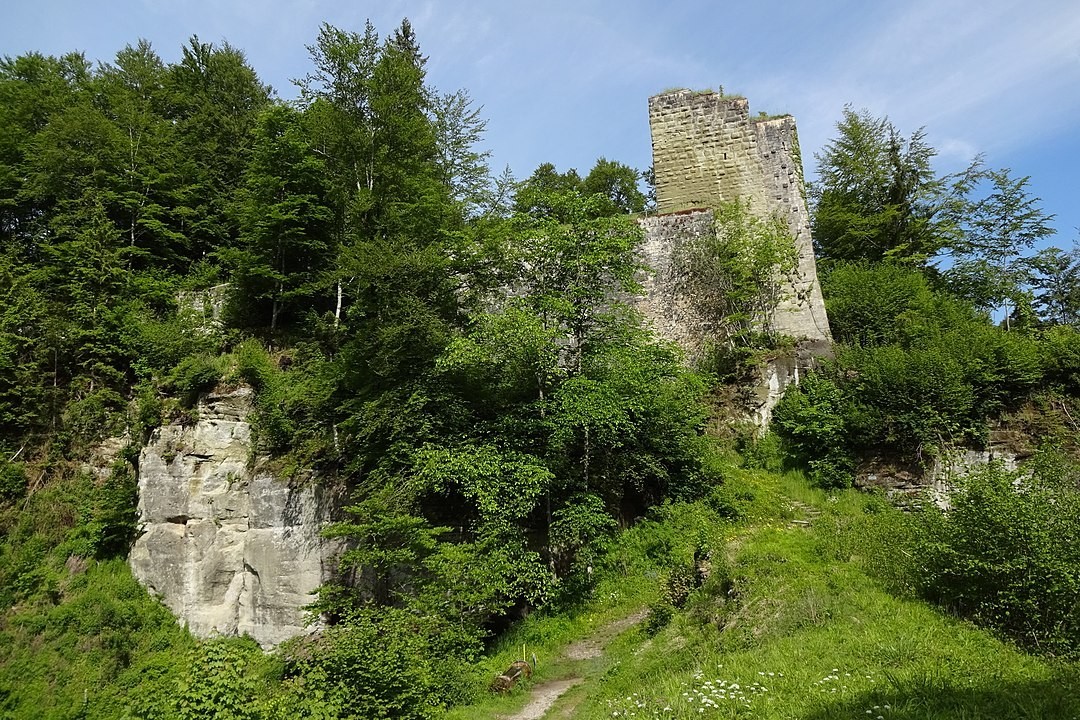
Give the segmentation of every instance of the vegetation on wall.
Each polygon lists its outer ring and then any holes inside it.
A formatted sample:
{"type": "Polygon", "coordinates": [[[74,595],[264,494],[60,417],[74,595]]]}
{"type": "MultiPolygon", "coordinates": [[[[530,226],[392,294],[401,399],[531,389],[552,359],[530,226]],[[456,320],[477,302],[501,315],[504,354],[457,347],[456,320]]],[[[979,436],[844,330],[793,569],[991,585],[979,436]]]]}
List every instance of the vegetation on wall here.
{"type": "Polygon", "coordinates": [[[757,350],[774,348],[784,340],[772,329],[772,313],[785,298],[784,289],[798,265],[798,252],[785,222],[778,217],[760,218],[752,214],[748,202],[732,201],[714,209],[715,231],[688,238],[678,246],[672,259],[675,272],[680,279],[679,292],[688,299],[696,314],[707,326],[713,338],[701,364],[723,378],[743,379],[746,362],[757,350]]]}

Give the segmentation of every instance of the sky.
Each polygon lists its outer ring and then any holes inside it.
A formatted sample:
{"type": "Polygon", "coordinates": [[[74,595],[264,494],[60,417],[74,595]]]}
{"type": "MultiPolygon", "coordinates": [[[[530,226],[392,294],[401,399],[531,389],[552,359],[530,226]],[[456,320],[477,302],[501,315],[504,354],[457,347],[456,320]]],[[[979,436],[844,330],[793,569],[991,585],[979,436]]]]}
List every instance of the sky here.
{"type": "Polygon", "coordinates": [[[287,100],[297,93],[291,80],[310,71],[308,51],[322,23],[360,32],[368,19],[384,37],[408,16],[428,61],[428,79],[441,91],[467,90],[488,121],[485,145],[496,173],[507,165],[522,179],[544,161],[585,174],[600,156],[646,169],[652,161],[646,100],[670,88],[718,89],[747,96],[751,112],[790,113],[797,119],[807,178],[814,177],[815,155],[833,136],[845,105],[889,118],[905,136],[922,127],[938,152],[938,172],[957,171],[981,153],[989,166],[1031,177],[1030,188],[1058,232],[1049,242],[1067,248],[1080,237],[1080,190],[1076,180],[1080,163],[1080,3],[1075,0],[780,0],[734,3],[687,0],[549,0],[545,3],[498,0],[443,2],[416,0],[266,0],[6,0],[0,8],[0,55],[81,51],[92,61],[108,62],[125,46],[146,38],[166,61],[176,61],[188,37],[241,48],[261,78],[287,100]]]}

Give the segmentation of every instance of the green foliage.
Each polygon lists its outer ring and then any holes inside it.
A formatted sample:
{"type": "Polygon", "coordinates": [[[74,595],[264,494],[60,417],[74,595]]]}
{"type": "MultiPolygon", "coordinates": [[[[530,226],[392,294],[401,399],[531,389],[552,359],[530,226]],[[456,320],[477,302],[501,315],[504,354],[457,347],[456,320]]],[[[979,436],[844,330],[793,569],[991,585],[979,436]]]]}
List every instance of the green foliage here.
{"type": "Polygon", "coordinates": [[[865,434],[911,450],[925,446],[941,446],[949,439],[963,437],[969,422],[977,422],[982,418],[974,417],[975,392],[959,359],[944,346],[936,345],[926,348],[905,349],[899,346],[887,346],[854,352],[844,360],[860,373],[856,388],[851,388],[866,411],[858,420],[865,434]]]}
{"type": "Polygon", "coordinates": [[[300,112],[285,105],[273,105],[262,112],[255,128],[252,155],[244,174],[244,184],[236,204],[241,234],[237,247],[224,249],[221,253],[233,270],[232,312],[239,319],[246,319],[254,325],[268,325],[272,333],[278,328],[282,314],[311,303],[323,290],[324,276],[331,257],[330,227],[332,212],[327,203],[323,181],[325,166],[311,144],[309,131],[300,112]],[[265,314],[260,318],[252,309],[267,301],[270,305],[268,322],[265,314]]]}
{"type": "Polygon", "coordinates": [[[1042,334],[1038,348],[1041,355],[1043,368],[1048,382],[1073,395],[1080,390],[1080,331],[1068,326],[1061,326],[1048,329],[1042,334]]]}
{"type": "Polygon", "coordinates": [[[574,169],[560,174],[552,163],[541,164],[529,178],[518,185],[513,206],[515,213],[539,219],[544,218],[574,223],[576,216],[572,208],[565,205],[567,198],[576,196],[589,202],[593,215],[603,217],[639,213],[645,210],[646,198],[637,186],[642,173],[624,164],[601,157],[583,180],[574,169]]]}
{"type": "Polygon", "coordinates": [[[924,528],[921,546],[920,589],[928,598],[976,622],[999,631],[1033,651],[1064,656],[1080,654],[1080,528],[1080,500],[1075,471],[1063,473],[1061,464],[1043,461],[1033,475],[1013,474],[993,465],[964,479],[952,492],[948,512],[929,507],[923,511],[924,528]]]}
{"type": "Polygon", "coordinates": [[[959,221],[963,235],[954,245],[954,250],[969,260],[960,267],[975,278],[991,308],[1004,305],[1006,329],[1011,325],[1009,305],[1017,306],[1020,284],[1024,281],[1025,263],[1018,259],[1022,251],[1056,232],[1049,224],[1053,218],[1038,207],[1039,199],[1030,196],[1026,187],[1030,178],[1012,178],[1008,169],[983,172],[975,180],[989,184],[989,193],[983,198],[966,206],[959,221]]]}
{"type": "Polygon", "coordinates": [[[1031,257],[1021,261],[1027,272],[1027,280],[1036,293],[1035,305],[1041,312],[1041,317],[1044,321],[1061,325],[1070,324],[1074,325],[1080,322],[1080,262],[1078,262],[1078,250],[1075,246],[1071,252],[1065,252],[1055,247],[1044,248],[1031,257]]]}
{"type": "Polygon", "coordinates": [[[100,558],[125,557],[138,533],[136,506],[138,496],[136,478],[132,467],[125,460],[117,460],[105,482],[97,483],[84,475],[81,481],[86,487],[81,490],[85,494],[79,510],[79,523],[70,534],[65,545],[68,551],[75,556],[100,558]]]}
{"type": "Polygon", "coordinates": [[[180,720],[192,720],[210,718],[225,720],[253,720],[258,717],[255,705],[255,686],[251,678],[245,674],[245,666],[253,652],[259,652],[251,643],[246,648],[231,640],[215,640],[201,644],[191,651],[187,659],[187,671],[177,685],[175,693],[171,699],[170,706],[180,720]]]}
{"type": "Polygon", "coordinates": [[[911,313],[926,312],[933,303],[932,290],[924,274],[894,263],[882,263],[871,266],[865,263],[841,263],[829,271],[823,286],[830,326],[835,340],[844,344],[865,347],[884,345],[900,341],[904,320],[911,313]]]}
{"type": "MultiPolygon", "coordinates": [[[[353,520],[331,524],[323,531],[326,538],[347,537],[353,546],[341,554],[340,565],[342,570],[354,576],[350,587],[344,589],[351,595],[367,596],[373,603],[385,605],[405,596],[415,588],[416,572],[422,570],[422,561],[436,548],[436,539],[447,529],[430,527],[424,518],[410,514],[410,502],[401,489],[388,486],[359,503],[345,508],[353,520]]],[[[328,587],[315,609],[340,614],[348,611],[349,603],[328,587]]]]}
{"type": "Polygon", "coordinates": [[[293,684],[294,689],[323,702],[327,716],[351,720],[388,720],[392,718],[436,718],[443,704],[442,693],[450,691],[436,675],[435,664],[424,628],[416,619],[404,611],[383,609],[358,611],[336,626],[328,629],[316,642],[314,647],[304,649],[310,654],[297,662],[297,670],[304,680],[293,684]]]}
{"type": "MultiPolygon", "coordinates": [[[[477,658],[490,631],[491,623],[523,598],[536,605],[543,604],[551,594],[552,577],[535,552],[530,552],[520,543],[511,538],[485,538],[475,542],[442,542],[422,561],[426,579],[404,603],[415,614],[430,624],[430,640],[434,656],[443,659],[448,670],[453,666],[451,659],[469,663],[477,658]]],[[[461,673],[465,668],[457,667],[454,672],[461,673]]]]}
{"type": "Polygon", "coordinates": [[[206,355],[186,356],[171,372],[168,381],[169,388],[184,398],[185,403],[189,407],[193,406],[197,401],[199,394],[209,391],[220,381],[224,374],[220,358],[206,355]]]}
{"type": "Polygon", "coordinates": [[[439,152],[439,164],[444,174],[444,180],[450,187],[454,199],[465,207],[466,214],[470,215],[498,204],[498,182],[492,179],[487,163],[491,151],[480,151],[475,148],[481,142],[487,121],[481,118],[480,109],[472,106],[473,102],[466,89],[444,94],[433,99],[433,112],[439,152]]]}
{"type": "Polygon", "coordinates": [[[587,574],[608,548],[617,523],[608,513],[601,498],[595,495],[581,495],[570,498],[564,506],[553,513],[553,518],[549,531],[549,548],[557,563],[563,570],[564,574],[572,568],[587,574]]]}
{"type": "Polygon", "coordinates": [[[824,374],[810,374],[796,387],[787,392],[773,411],[772,426],[786,442],[796,457],[810,465],[810,476],[821,487],[848,487],[852,480],[853,460],[848,453],[846,420],[849,414],[841,387],[824,374]]]}
{"type": "Polygon", "coordinates": [[[921,273],[895,264],[838,264],[827,276],[823,289],[838,345],[836,361],[811,379],[811,385],[792,390],[776,410],[775,427],[796,457],[813,468],[812,475],[824,484],[846,484],[858,458],[882,453],[914,458],[936,453],[953,444],[983,440],[987,419],[1017,406],[1041,384],[1054,361],[1047,357],[1051,346],[1030,335],[996,328],[969,303],[934,288],[921,273]]]}
{"type": "Polygon", "coordinates": [[[937,151],[926,143],[924,130],[920,129],[905,138],[887,118],[874,118],[866,109],[858,112],[845,106],[842,119],[837,123],[838,136],[817,155],[819,181],[809,188],[815,250],[821,258],[833,261],[868,260],[874,262],[890,259],[922,265],[950,242],[954,230],[949,211],[964,188],[963,180],[976,169],[977,163],[956,178],[937,177],[930,164],[937,151]]]}
{"type": "Polygon", "coordinates": [[[478,526],[476,530],[480,536],[496,536],[512,530],[516,524],[533,511],[539,498],[549,487],[553,479],[551,472],[533,457],[501,452],[492,445],[468,446],[453,448],[440,448],[429,446],[420,449],[415,457],[417,479],[426,491],[444,495],[454,492],[460,494],[475,509],[478,526]]]}
{"type": "Polygon", "coordinates": [[[255,412],[251,420],[256,441],[265,451],[287,456],[282,469],[288,475],[299,465],[305,467],[331,465],[338,459],[338,449],[335,445],[335,427],[332,409],[336,396],[337,372],[319,344],[298,341],[289,351],[272,354],[257,340],[250,338],[237,345],[232,354],[234,377],[252,386],[256,391],[255,412]]]}
{"type": "Polygon", "coordinates": [[[604,214],[631,213],[640,213],[645,210],[646,200],[645,195],[638,189],[638,182],[642,174],[638,171],[624,164],[601,157],[581,183],[581,189],[585,194],[602,196],[611,204],[604,214]]]}
{"type": "Polygon", "coordinates": [[[17,501],[26,494],[28,479],[22,464],[10,461],[6,458],[0,458],[0,503],[17,501]]]}
{"type": "Polygon", "coordinates": [[[49,602],[29,602],[7,612],[0,639],[5,651],[0,662],[0,708],[14,718],[81,717],[104,720],[126,714],[139,718],[174,717],[170,707],[192,640],[168,610],[134,580],[125,560],[83,561],[73,558],[58,572],[57,595],[49,602]]]}
{"type": "Polygon", "coordinates": [[[779,435],[768,429],[763,436],[758,437],[756,427],[750,426],[737,438],[736,449],[742,459],[743,467],[747,468],[765,470],[772,472],[780,472],[783,468],[783,450],[779,435]]]}
{"type": "Polygon", "coordinates": [[[797,268],[798,259],[796,250],[785,223],[779,218],[761,219],[751,214],[748,203],[734,201],[715,208],[716,224],[715,233],[694,238],[681,244],[674,259],[685,284],[682,290],[691,301],[699,315],[711,323],[716,333],[716,343],[734,347],[754,347],[760,345],[762,336],[775,342],[776,338],[770,338],[772,313],[783,297],[784,280],[797,268]]]}

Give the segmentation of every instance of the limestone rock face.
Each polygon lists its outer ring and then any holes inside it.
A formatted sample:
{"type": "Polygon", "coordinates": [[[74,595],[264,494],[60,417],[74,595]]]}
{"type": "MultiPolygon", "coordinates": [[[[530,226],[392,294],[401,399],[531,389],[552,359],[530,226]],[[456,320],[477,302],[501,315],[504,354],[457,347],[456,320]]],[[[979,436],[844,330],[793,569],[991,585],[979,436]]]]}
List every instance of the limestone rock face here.
{"type": "Polygon", "coordinates": [[[246,420],[252,408],[252,389],[244,387],[228,393],[209,395],[198,405],[198,421],[193,425],[167,425],[157,429],[140,455],[138,509],[142,533],[131,551],[129,560],[135,577],[162,600],[198,637],[247,634],[267,648],[305,631],[303,607],[314,599],[314,590],[334,572],[339,545],[319,537],[335,503],[333,494],[310,483],[292,487],[265,470],[265,458],[253,457],[250,425],[246,420]]]}
{"type": "Polygon", "coordinates": [[[912,460],[899,461],[894,458],[872,457],[864,461],[856,471],[855,487],[882,490],[890,499],[902,501],[906,498],[920,498],[928,492],[931,500],[944,509],[948,509],[950,505],[950,495],[958,480],[979,470],[992,463],[1000,463],[1004,469],[1011,472],[1023,469],[1023,462],[1031,453],[1031,449],[1021,449],[1002,439],[1003,432],[991,431],[988,444],[980,448],[961,446],[947,448],[929,462],[925,467],[912,460]]]}

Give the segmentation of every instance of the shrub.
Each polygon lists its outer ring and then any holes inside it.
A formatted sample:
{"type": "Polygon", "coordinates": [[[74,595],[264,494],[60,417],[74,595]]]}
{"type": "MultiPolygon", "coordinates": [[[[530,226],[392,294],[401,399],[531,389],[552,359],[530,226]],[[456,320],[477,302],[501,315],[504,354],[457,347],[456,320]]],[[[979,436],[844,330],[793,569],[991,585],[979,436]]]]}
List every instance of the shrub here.
{"type": "Polygon", "coordinates": [[[0,502],[14,501],[23,497],[27,490],[27,478],[23,467],[20,463],[10,462],[4,458],[0,458],[0,502]]]}
{"type": "Polygon", "coordinates": [[[309,658],[298,663],[307,693],[326,698],[332,709],[342,717],[382,720],[392,718],[414,718],[418,720],[436,717],[442,704],[441,684],[433,669],[433,657],[420,621],[404,611],[385,608],[357,611],[341,624],[327,630],[318,641],[309,658]]]}
{"type": "Polygon", "coordinates": [[[871,347],[896,342],[899,338],[899,320],[905,314],[931,303],[931,291],[925,277],[916,270],[895,265],[882,263],[873,265],[859,264],[845,264],[837,266],[828,273],[823,285],[830,327],[836,341],[856,346],[871,347]]]}
{"type": "Polygon", "coordinates": [[[951,509],[943,512],[931,506],[923,511],[924,532],[920,554],[924,559],[921,591],[926,597],[978,623],[1000,631],[1031,650],[1056,655],[1080,654],[1080,493],[1074,479],[1054,469],[1062,466],[1044,462],[1035,476],[1007,472],[999,466],[991,466],[966,478],[953,492],[951,509]]]}
{"type": "Polygon", "coordinates": [[[1080,332],[1070,326],[1054,326],[1043,333],[1039,347],[1043,369],[1047,380],[1072,393],[1080,391],[1080,332]]]}
{"type": "Polygon", "coordinates": [[[187,356],[175,366],[169,375],[168,384],[173,390],[182,396],[185,404],[190,407],[195,404],[200,393],[210,390],[216,385],[223,375],[221,363],[218,358],[207,355],[187,356]]]}
{"type": "Polygon", "coordinates": [[[854,351],[843,357],[844,365],[857,375],[851,392],[857,403],[865,409],[859,440],[868,447],[884,443],[907,450],[912,450],[925,445],[940,445],[945,440],[962,434],[974,421],[975,392],[966,378],[963,365],[950,348],[936,344],[918,349],[906,349],[893,345],[854,351]]]}
{"type": "Polygon", "coordinates": [[[773,427],[796,458],[809,466],[811,480],[821,487],[845,487],[851,485],[854,463],[849,450],[849,429],[846,421],[851,405],[846,401],[841,387],[832,379],[821,373],[811,373],[797,386],[789,389],[775,408],[773,414],[773,427]]]}
{"type": "Polygon", "coordinates": [[[181,720],[201,718],[216,718],[222,720],[246,720],[255,718],[255,682],[244,672],[250,656],[258,649],[244,646],[234,641],[224,640],[214,640],[200,645],[189,656],[188,671],[179,683],[172,701],[172,709],[181,720]]]}

